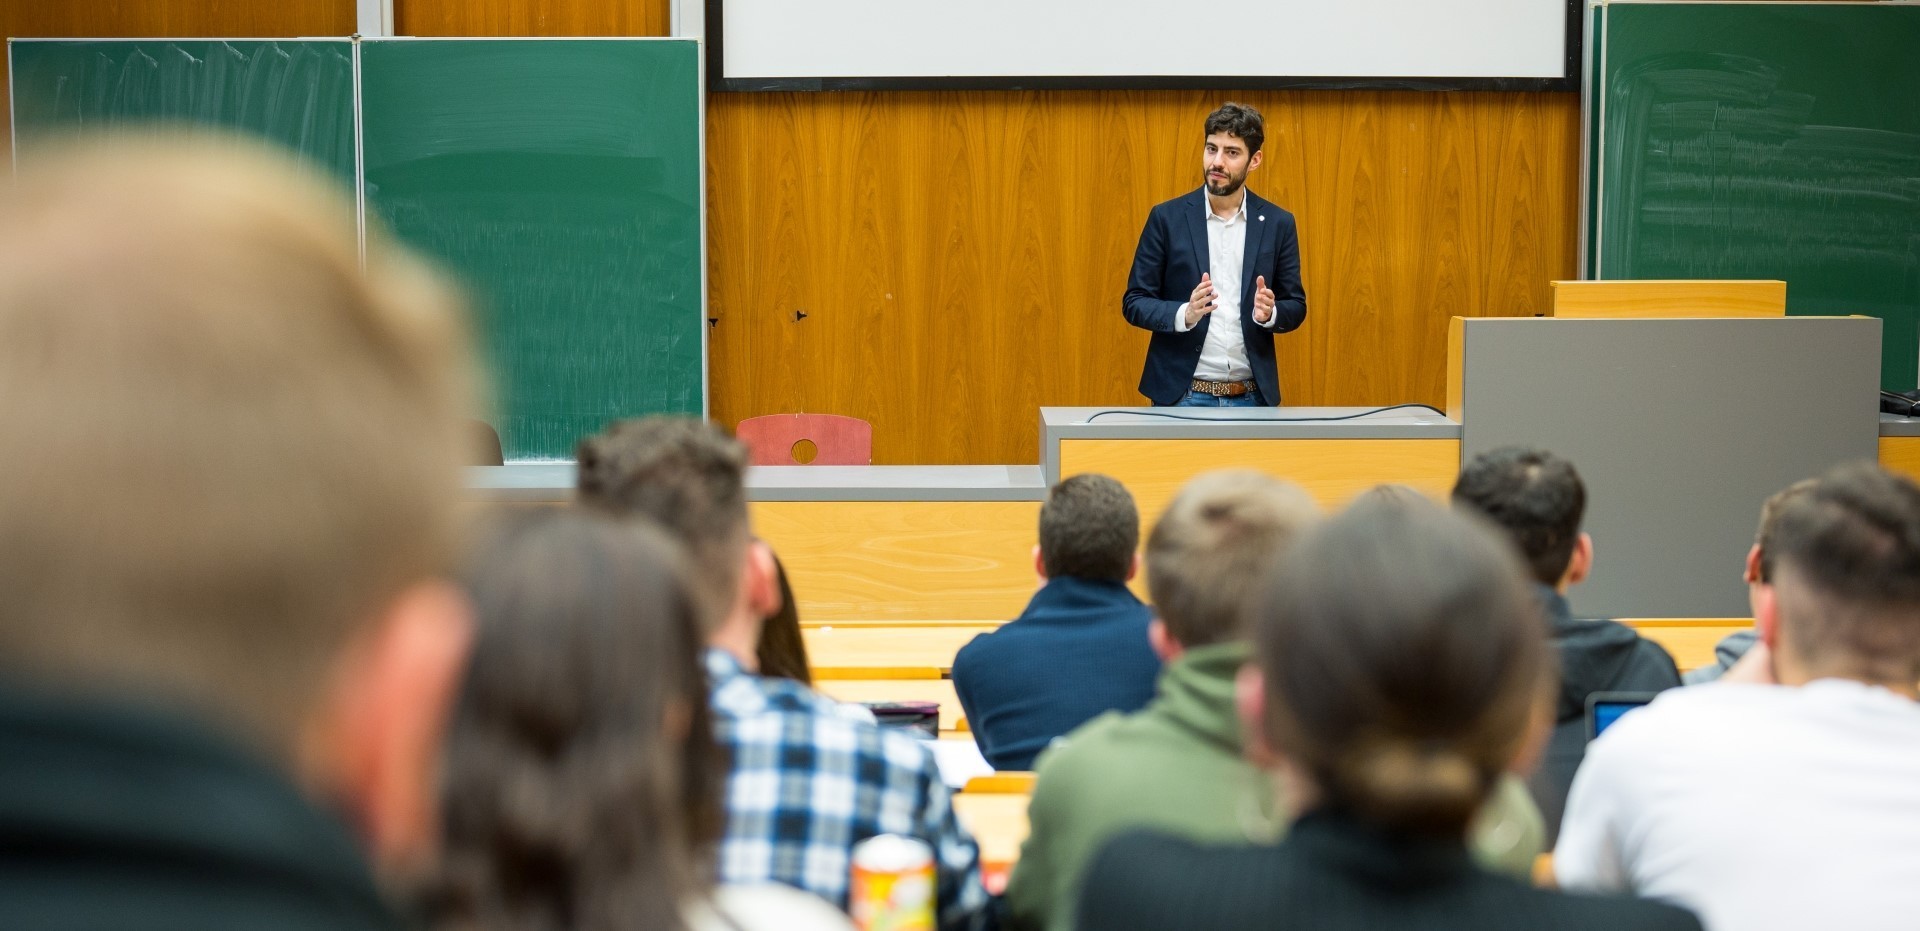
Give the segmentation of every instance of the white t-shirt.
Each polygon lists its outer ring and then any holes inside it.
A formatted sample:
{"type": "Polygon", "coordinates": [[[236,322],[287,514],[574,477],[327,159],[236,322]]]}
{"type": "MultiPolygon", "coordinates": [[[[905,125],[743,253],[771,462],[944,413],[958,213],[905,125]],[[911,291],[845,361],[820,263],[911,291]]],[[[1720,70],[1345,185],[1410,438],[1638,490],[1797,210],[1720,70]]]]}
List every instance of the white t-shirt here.
{"type": "Polygon", "coordinates": [[[1630,892],[1687,906],[1713,931],[1768,929],[1855,931],[1920,928],[1920,704],[1881,688],[1828,678],[1797,687],[1719,683],[1667,691],[1647,707],[1625,715],[1591,746],[1572,786],[1553,864],[1560,886],[1574,890],[1630,892]]]}

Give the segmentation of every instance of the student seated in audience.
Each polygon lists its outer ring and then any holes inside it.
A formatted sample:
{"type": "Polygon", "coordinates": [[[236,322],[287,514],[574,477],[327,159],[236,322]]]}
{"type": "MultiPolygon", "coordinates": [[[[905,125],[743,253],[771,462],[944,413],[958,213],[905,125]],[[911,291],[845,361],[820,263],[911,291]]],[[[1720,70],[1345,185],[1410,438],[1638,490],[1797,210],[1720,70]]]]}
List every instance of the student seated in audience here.
{"type": "Polygon", "coordinates": [[[847,931],[851,926],[837,909],[808,893],[777,884],[712,887],[711,862],[721,829],[720,794],[725,773],[706,704],[699,623],[675,548],[655,530],[582,510],[553,508],[509,513],[469,561],[465,581],[479,621],[473,655],[449,731],[442,780],[443,864],[431,898],[438,926],[476,931],[516,931],[537,928],[636,928],[699,931],[847,931]]]}
{"type": "MultiPolygon", "coordinates": [[[[1763,503],[1756,539],[1747,556],[1744,578],[1749,587],[1750,607],[1760,591],[1771,584],[1772,572],[1771,539],[1777,514],[1786,502],[1813,487],[1815,479],[1803,479],[1774,494],[1763,503]]],[[[1715,645],[1715,662],[1684,673],[1683,680],[1688,685],[1705,684],[1719,679],[1752,648],[1758,639],[1757,631],[1743,630],[1729,635],[1715,645]]]]}
{"type": "Polygon", "coordinates": [[[1649,706],[1629,713],[1595,741],[1574,785],[1553,866],[1561,885],[1577,889],[1625,890],[1694,907],[1711,928],[1888,930],[1913,927],[1920,910],[1920,706],[1915,700],[1920,674],[1920,487],[1873,465],[1860,464],[1831,471],[1779,506],[1767,544],[1772,582],[1753,592],[1759,643],[1717,684],[1665,693],[1649,706]]]}
{"type": "Polygon", "coordinates": [[[1020,616],[995,631],[978,636],[959,651],[951,668],[955,691],[983,756],[999,770],[1031,770],[1037,754],[1055,739],[1103,712],[1140,710],[1152,697],[1161,662],[1147,641],[1151,612],[1126,586],[1138,570],[1139,517],[1132,497],[1120,483],[1102,474],[1072,476],[1053,487],[1041,509],[1034,567],[1044,582],[1020,616]]]}
{"type": "Polygon", "coordinates": [[[1476,456],[1461,472],[1451,493],[1454,504],[1489,519],[1504,531],[1520,553],[1531,574],[1559,660],[1560,682],[1553,734],[1541,763],[1528,782],[1548,825],[1549,841],[1558,832],[1568,789],[1587,746],[1586,698],[1594,692],[1655,692],[1680,685],[1678,667],[1663,647],[1613,620],[1572,618],[1566,593],[1587,578],[1595,560],[1592,539],[1580,530],[1586,502],[1584,485],[1571,462],[1546,451],[1508,446],[1476,456]]]}
{"type": "Polygon", "coordinates": [[[1528,929],[1619,931],[1699,928],[1692,916],[1669,905],[1625,899],[1582,898],[1544,890],[1475,867],[1466,841],[1470,824],[1503,774],[1539,740],[1551,664],[1535,600],[1509,547],[1476,521],[1432,507],[1374,499],[1363,501],[1300,538],[1268,573],[1250,607],[1255,657],[1239,677],[1239,700],[1253,754],[1282,773],[1290,804],[1303,812],[1280,845],[1214,846],[1157,834],[1133,833],[1111,842],[1092,862],[1081,891],[1077,927],[1105,931],[1140,929],[1528,929]]]}
{"type": "Polygon", "coordinates": [[[800,623],[797,603],[787,574],[781,561],[769,550],[775,577],[779,607],[765,618],[755,652],[759,675],[789,679],[808,685],[812,684],[810,664],[800,623]]]}
{"type": "Polygon", "coordinates": [[[711,424],[686,418],[652,417],[618,422],[578,445],[578,492],[584,506],[615,514],[647,517],[665,529],[687,552],[707,646],[703,655],[716,734],[732,765],[724,798],[725,826],[719,849],[718,880],[724,883],[781,882],[813,893],[845,909],[848,902],[852,845],[871,836],[890,833],[910,836],[932,845],[937,875],[938,920],[942,928],[966,927],[986,914],[977,845],[957,821],[931,752],[911,737],[848,714],[836,702],[793,680],[758,676],[756,651],[764,618],[773,612],[777,595],[770,550],[751,535],[744,483],[746,448],[711,424]]]}
{"type": "Polygon", "coordinates": [[[425,868],[435,841],[431,774],[472,630],[466,603],[451,580],[460,480],[468,442],[469,362],[455,293],[376,230],[363,267],[352,206],[334,182],[237,143],[125,137],[76,149],[38,152],[0,199],[0,448],[10,451],[0,499],[0,928],[14,929],[397,929],[404,926],[380,890],[425,868]]]}
{"type": "MultiPolygon", "coordinates": [[[[1234,679],[1250,653],[1242,606],[1267,569],[1319,517],[1315,503],[1299,488],[1251,471],[1221,471],[1200,476],[1183,488],[1155,525],[1145,553],[1148,584],[1157,612],[1150,637],[1166,662],[1155,700],[1140,714],[1101,716],[1043,755],[1029,814],[1031,829],[1006,894],[1007,911],[1021,927],[1069,929],[1082,872],[1101,844],[1132,828],[1153,828],[1193,840],[1217,843],[1278,838],[1291,816],[1290,805],[1268,776],[1245,760],[1241,726],[1234,709],[1234,679]]],[[[1473,829],[1471,845],[1482,864],[1525,878],[1542,848],[1544,830],[1520,780],[1508,776],[1473,829]]]]}

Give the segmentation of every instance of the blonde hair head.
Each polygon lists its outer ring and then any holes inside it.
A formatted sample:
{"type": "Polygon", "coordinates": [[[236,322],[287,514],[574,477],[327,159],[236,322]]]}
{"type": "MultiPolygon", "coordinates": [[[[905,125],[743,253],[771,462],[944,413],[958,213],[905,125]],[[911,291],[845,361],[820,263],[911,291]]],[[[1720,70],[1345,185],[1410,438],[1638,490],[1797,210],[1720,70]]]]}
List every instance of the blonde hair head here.
{"type": "Polygon", "coordinates": [[[469,360],[458,294],[409,254],[373,236],[363,270],[355,214],[339,185],[257,148],[226,140],[158,136],[77,142],[28,153],[19,182],[0,199],[0,445],[10,460],[0,502],[0,662],[36,678],[82,688],[130,689],[191,703],[283,753],[317,698],[332,660],[356,629],[406,586],[447,569],[452,554],[463,432],[472,413],[469,360]]]}

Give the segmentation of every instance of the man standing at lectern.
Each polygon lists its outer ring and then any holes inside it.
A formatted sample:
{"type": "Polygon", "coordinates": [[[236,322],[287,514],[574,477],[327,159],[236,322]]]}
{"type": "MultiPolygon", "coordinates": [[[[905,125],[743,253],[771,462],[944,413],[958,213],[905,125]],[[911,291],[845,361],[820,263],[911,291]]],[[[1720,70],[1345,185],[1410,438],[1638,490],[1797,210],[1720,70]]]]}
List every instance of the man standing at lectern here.
{"type": "Polygon", "coordinates": [[[1158,205],[1151,210],[1136,251],[1122,308],[1128,323],[1153,332],[1139,389],[1155,406],[1277,406],[1281,399],[1272,335],[1297,329],[1307,316],[1294,219],[1290,213],[1245,189],[1247,174],[1261,163],[1264,130],[1261,115],[1252,108],[1229,101],[1208,115],[1205,123],[1204,188],[1158,205]]]}

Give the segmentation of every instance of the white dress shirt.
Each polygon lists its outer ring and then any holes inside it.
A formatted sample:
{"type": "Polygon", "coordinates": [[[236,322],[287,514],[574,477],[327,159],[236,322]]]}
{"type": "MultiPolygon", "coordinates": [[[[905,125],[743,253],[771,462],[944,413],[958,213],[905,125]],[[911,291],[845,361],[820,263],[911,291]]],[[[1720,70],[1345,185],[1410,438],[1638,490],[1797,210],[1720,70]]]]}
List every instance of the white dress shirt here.
{"type": "MultiPolygon", "coordinates": [[[[1210,197],[1203,196],[1209,254],[1209,274],[1215,290],[1215,308],[1209,315],[1216,319],[1209,325],[1194,379],[1215,382],[1234,382],[1251,380],[1252,376],[1239,320],[1245,247],[1248,228],[1247,198],[1243,187],[1237,211],[1224,219],[1213,212],[1210,197]]],[[[1190,305],[1182,304],[1175,316],[1175,332],[1187,332],[1186,313],[1190,305]]],[[[1270,315],[1264,326],[1271,328],[1277,315],[1270,315]]]]}

